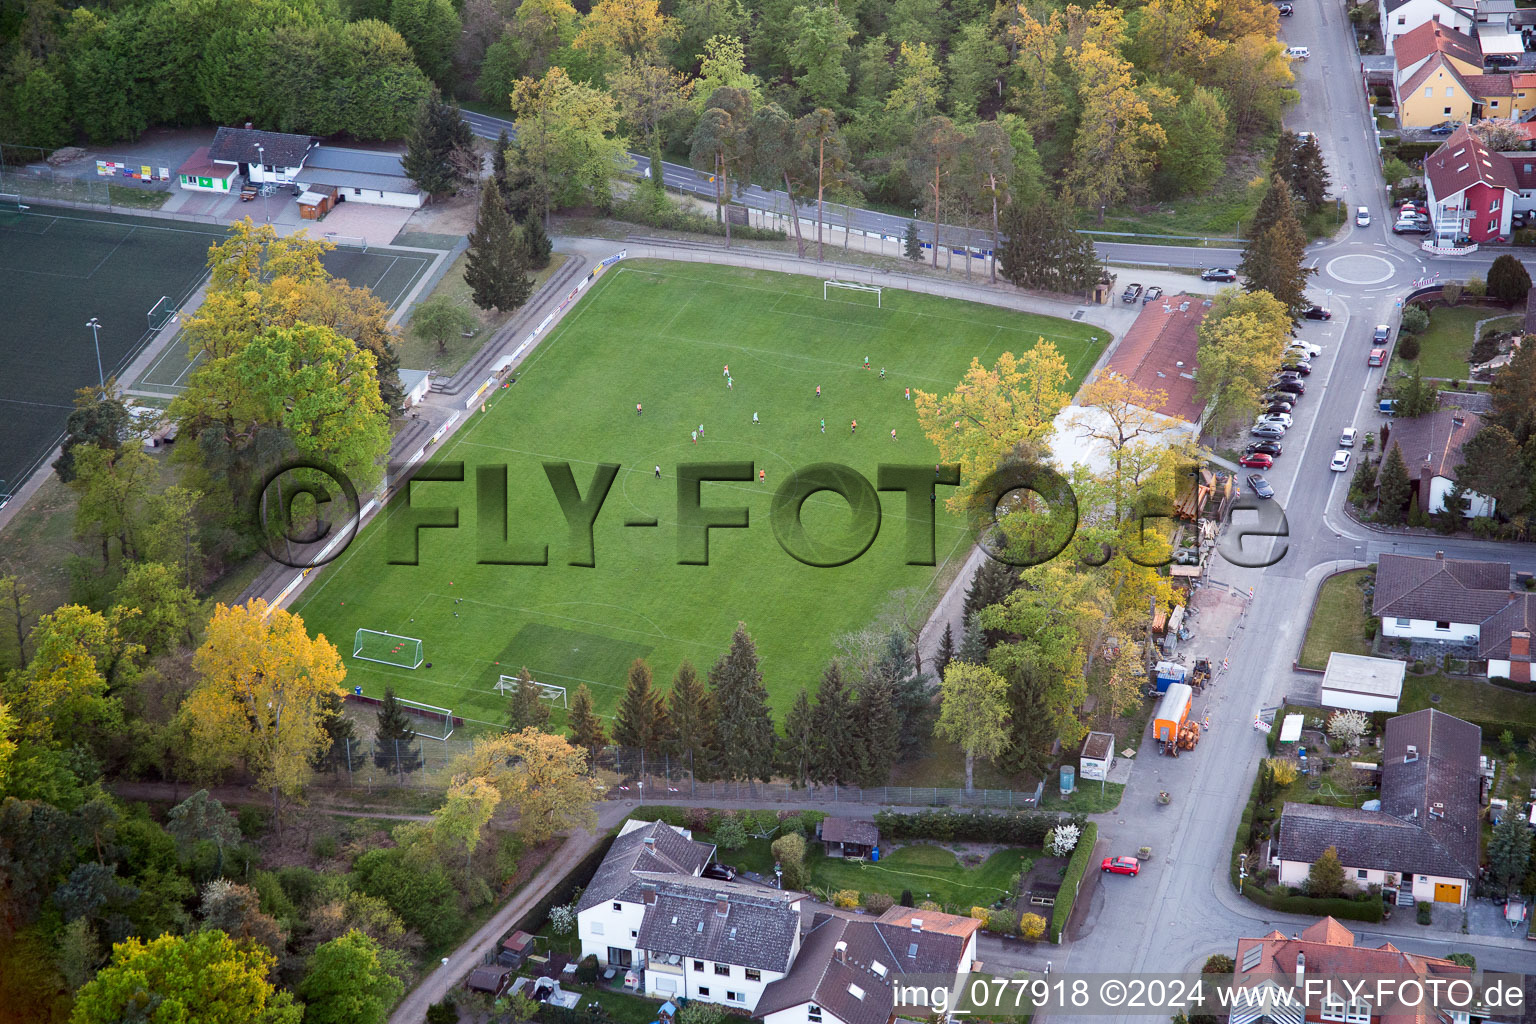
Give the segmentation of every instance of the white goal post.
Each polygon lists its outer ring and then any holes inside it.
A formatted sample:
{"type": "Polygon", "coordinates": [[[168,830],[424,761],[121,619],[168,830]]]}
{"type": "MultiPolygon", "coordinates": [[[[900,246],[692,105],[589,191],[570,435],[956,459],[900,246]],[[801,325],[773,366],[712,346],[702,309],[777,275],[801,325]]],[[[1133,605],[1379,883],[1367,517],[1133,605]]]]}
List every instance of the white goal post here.
{"type": "MultiPolygon", "coordinates": [[[[568,708],[566,687],[554,684],[547,684],[532,680],[533,684],[540,689],[540,697],[562,708],[568,708]]],[[[515,675],[501,675],[493,688],[501,695],[510,695],[516,692],[520,679],[515,675]]]]}
{"type": "Polygon", "coordinates": [[[877,299],[877,308],[883,308],[882,287],[854,282],[830,279],[824,281],[824,300],[829,299],[829,289],[836,288],[875,293],[877,299]]]}
{"type": "Polygon", "coordinates": [[[424,662],[422,640],[380,631],[359,628],[355,634],[353,658],[409,669],[416,669],[424,662]]]}
{"type": "Polygon", "coordinates": [[[415,737],[424,739],[445,740],[451,737],[454,730],[454,716],[451,709],[420,703],[396,696],[396,702],[407,712],[417,717],[426,719],[429,724],[428,728],[415,730],[415,737]]]}

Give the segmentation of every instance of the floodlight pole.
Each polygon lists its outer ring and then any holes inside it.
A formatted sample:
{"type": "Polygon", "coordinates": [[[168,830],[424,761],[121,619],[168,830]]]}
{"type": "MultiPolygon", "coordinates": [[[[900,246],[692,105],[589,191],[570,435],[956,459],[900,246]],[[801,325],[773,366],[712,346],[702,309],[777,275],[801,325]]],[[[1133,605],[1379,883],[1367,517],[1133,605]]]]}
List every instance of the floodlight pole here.
{"type": "Polygon", "coordinates": [[[99,386],[104,398],[105,395],[105,386],[99,347],[99,319],[93,316],[85,325],[91,328],[93,335],[93,340],[98,366],[99,386]]]}
{"type": "Polygon", "coordinates": [[[263,201],[264,216],[266,223],[270,224],[270,210],[267,190],[265,186],[269,183],[265,180],[264,149],[263,144],[257,143],[256,147],[258,151],[258,165],[261,169],[263,176],[262,186],[261,190],[263,201]]]}

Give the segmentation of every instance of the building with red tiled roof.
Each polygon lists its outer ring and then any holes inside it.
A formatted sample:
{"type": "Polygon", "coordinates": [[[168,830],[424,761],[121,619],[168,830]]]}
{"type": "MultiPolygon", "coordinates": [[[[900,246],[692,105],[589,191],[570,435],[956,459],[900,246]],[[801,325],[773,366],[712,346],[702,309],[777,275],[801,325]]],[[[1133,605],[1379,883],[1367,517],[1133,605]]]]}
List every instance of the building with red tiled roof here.
{"type": "MultiPolygon", "coordinates": [[[[1308,979],[1371,976],[1399,977],[1420,981],[1472,976],[1472,968],[1448,960],[1404,952],[1388,942],[1374,947],[1356,945],[1355,934],[1330,916],[1289,937],[1277,930],[1257,938],[1243,938],[1238,941],[1234,970],[1234,985],[1245,988],[1299,989],[1308,979]]],[[[1333,994],[1345,991],[1341,983],[1327,997],[1321,996],[1304,1008],[1273,1004],[1269,1010],[1262,1006],[1235,1006],[1228,1024],[1254,1024],[1259,1021],[1336,1021],[1357,1024],[1428,1024],[1442,1019],[1427,1006],[1411,1010],[1395,1007],[1377,1007],[1363,996],[1352,1005],[1333,994]]],[[[1368,986],[1374,996],[1375,986],[1368,986]]]]}
{"type": "Polygon", "coordinates": [[[206,191],[224,193],[229,193],[232,175],[231,170],[228,166],[214,163],[209,156],[209,147],[205,146],[195,150],[176,171],[182,188],[195,191],[206,191]]]}
{"type": "Polygon", "coordinates": [[[1440,237],[1468,236],[1476,243],[1508,235],[1513,211],[1520,193],[1519,183],[1514,168],[1504,155],[1490,151],[1466,126],[1457,129],[1444,144],[1425,160],[1425,177],[1432,220],[1440,237]]]}
{"type": "Polygon", "coordinates": [[[1426,21],[1394,39],[1393,54],[1397,72],[1396,78],[1398,82],[1406,81],[1433,53],[1442,53],[1451,59],[1458,72],[1467,75],[1479,74],[1482,70],[1482,54],[1476,38],[1452,27],[1433,21],[1426,21]]]}
{"type": "Polygon", "coordinates": [[[1400,125],[1406,128],[1429,128],[1448,120],[1465,123],[1471,119],[1475,100],[1473,87],[1469,83],[1480,77],[1473,73],[1462,72],[1455,60],[1440,52],[1433,52],[1424,60],[1416,63],[1413,70],[1394,79],[1400,125]]]}
{"type": "Polygon", "coordinates": [[[1122,376],[1150,391],[1163,393],[1167,400],[1151,411],[1195,425],[1201,424],[1206,407],[1196,396],[1195,376],[1198,347],[1198,328],[1209,309],[1208,300],[1185,293],[1144,304],[1135,322],[1119,343],[1104,370],[1122,376]]]}
{"type": "Polygon", "coordinates": [[[1379,8],[1381,34],[1385,44],[1385,52],[1389,55],[1394,55],[1397,41],[1425,23],[1437,23],[1446,25],[1464,32],[1470,32],[1474,24],[1468,14],[1441,0],[1383,0],[1379,8]]]}

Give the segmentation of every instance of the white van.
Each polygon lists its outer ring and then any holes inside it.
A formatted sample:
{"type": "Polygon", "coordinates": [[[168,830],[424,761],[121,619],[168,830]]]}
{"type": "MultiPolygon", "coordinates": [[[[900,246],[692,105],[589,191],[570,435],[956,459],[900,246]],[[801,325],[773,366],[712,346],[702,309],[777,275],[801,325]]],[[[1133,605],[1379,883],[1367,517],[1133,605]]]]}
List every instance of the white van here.
{"type": "Polygon", "coordinates": [[[1286,52],[1286,56],[1293,60],[1307,60],[1310,55],[1309,48],[1304,46],[1292,46],[1287,48],[1286,52]]]}

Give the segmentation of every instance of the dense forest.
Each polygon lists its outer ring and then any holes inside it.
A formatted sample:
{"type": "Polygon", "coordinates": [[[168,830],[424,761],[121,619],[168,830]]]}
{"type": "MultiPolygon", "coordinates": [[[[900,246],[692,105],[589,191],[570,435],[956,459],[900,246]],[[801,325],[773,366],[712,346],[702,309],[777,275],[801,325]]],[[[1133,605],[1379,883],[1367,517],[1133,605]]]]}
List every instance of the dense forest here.
{"type": "Polygon", "coordinates": [[[817,113],[837,145],[836,175],[821,183],[830,198],[912,207],[931,200],[923,186],[938,154],[965,147],[976,124],[993,122],[1011,144],[1007,190],[1016,197],[1065,192],[1070,205],[1089,210],[1131,199],[1168,199],[1204,193],[1277,131],[1293,78],[1276,35],[1277,11],[1259,0],[1154,0],[1090,6],[982,0],[597,0],[199,0],[124,0],[76,5],[64,0],[7,0],[0,9],[0,140],[48,149],[82,137],[100,145],[133,138],[150,126],[252,122],[269,129],[374,139],[406,137],[418,104],[435,83],[444,94],[510,113],[552,91],[550,79],[597,93],[585,114],[634,147],[684,156],[719,87],[741,88],[757,110],[775,107],[794,120],[817,113]]]}

